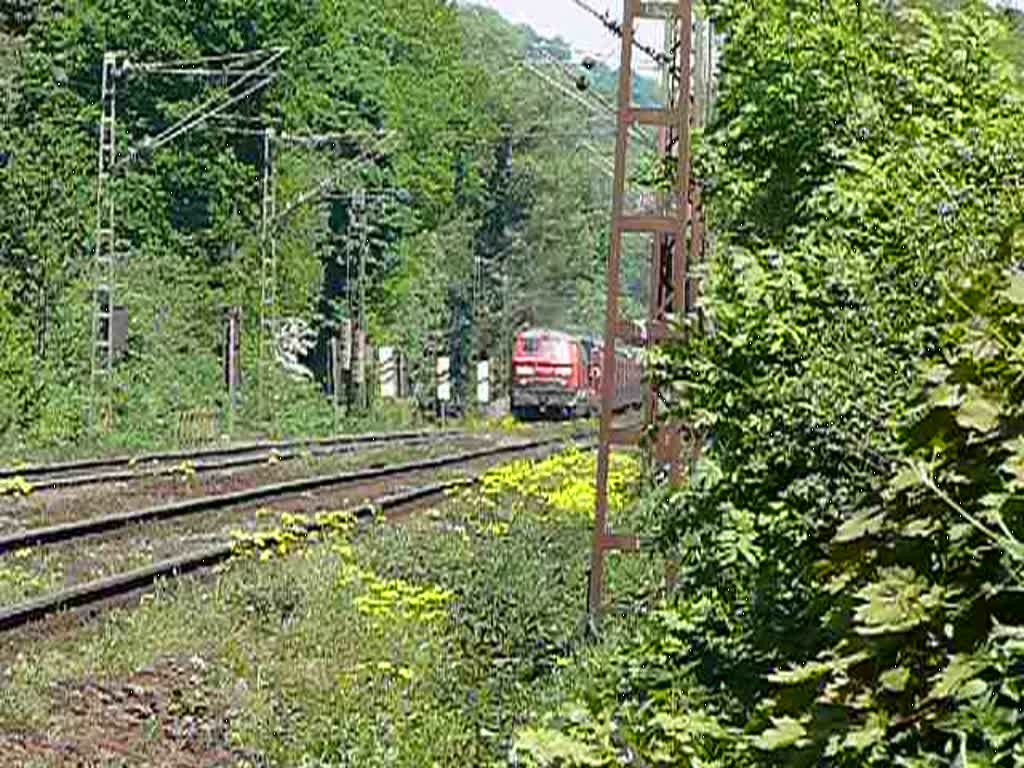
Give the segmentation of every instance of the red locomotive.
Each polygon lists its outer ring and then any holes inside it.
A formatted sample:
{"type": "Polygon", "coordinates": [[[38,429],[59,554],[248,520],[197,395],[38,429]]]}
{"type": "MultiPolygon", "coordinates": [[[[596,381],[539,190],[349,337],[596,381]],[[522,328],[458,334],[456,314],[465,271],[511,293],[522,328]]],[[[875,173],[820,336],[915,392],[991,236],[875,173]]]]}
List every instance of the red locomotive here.
{"type": "MultiPolygon", "coordinates": [[[[564,332],[544,329],[526,329],[516,336],[512,360],[511,410],[514,416],[521,419],[546,417],[569,418],[595,414],[599,410],[603,355],[603,346],[594,339],[577,337],[564,332]]],[[[642,398],[641,369],[637,360],[620,352],[616,356],[616,409],[639,406],[642,398]]]]}

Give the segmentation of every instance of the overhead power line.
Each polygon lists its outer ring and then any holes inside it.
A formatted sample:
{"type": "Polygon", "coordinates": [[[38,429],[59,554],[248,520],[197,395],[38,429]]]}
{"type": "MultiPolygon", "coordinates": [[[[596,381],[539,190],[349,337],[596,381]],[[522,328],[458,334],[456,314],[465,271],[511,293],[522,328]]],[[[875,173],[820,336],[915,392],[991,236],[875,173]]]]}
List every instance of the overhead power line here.
{"type": "MultiPolygon", "coordinates": [[[[537,77],[591,111],[605,111],[611,116],[617,115],[617,109],[600,101],[589,101],[578,92],[556,81],[541,69],[528,62],[523,62],[522,66],[537,77]]],[[[638,140],[653,148],[656,144],[655,138],[647,135],[634,124],[630,129],[630,133],[638,140]]]]}
{"type": "MultiPolygon", "coordinates": [[[[273,50],[263,62],[243,74],[229,86],[227,94],[219,93],[193,109],[174,124],[155,136],[144,139],[139,146],[133,147],[128,153],[128,159],[134,159],[140,150],[153,151],[171,142],[185,133],[202,125],[235,104],[249,97],[275,80],[278,73],[267,74],[267,70],[283,57],[287,49],[279,48],[273,50]],[[254,80],[256,81],[240,91],[235,90],[241,86],[254,80]]],[[[146,71],[143,65],[130,65],[125,69],[130,70],[146,71]]]]}
{"type": "MultiPolygon", "coordinates": [[[[548,51],[541,47],[536,47],[532,49],[538,53],[544,58],[560,68],[570,80],[578,83],[579,74],[573,71],[571,67],[564,61],[559,59],[548,51]]],[[[616,106],[610,103],[599,94],[589,89],[584,92],[605,110],[613,114],[617,112],[616,106]]]]}
{"type": "MultiPolygon", "coordinates": [[[[609,32],[617,37],[621,38],[623,34],[621,23],[614,19],[608,11],[601,12],[583,0],[569,0],[575,5],[599,21],[609,32]]],[[[633,46],[651,58],[660,65],[668,67],[670,73],[674,75],[673,56],[667,53],[659,51],[641,42],[634,37],[633,46]]]]}
{"type": "Polygon", "coordinates": [[[246,76],[261,59],[266,60],[258,68],[262,68],[268,63],[281,57],[287,51],[285,47],[258,49],[242,53],[154,62],[135,63],[126,58],[123,64],[124,73],[129,75],[136,72],[147,74],[200,77],[210,79],[240,77],[246,76]]]}
{"type": "Polygon", "coordinates": [[[255,61],[266,56],[278,56],[284,53],[286,49],[282,47],[258,49],[239,53],[210,56],[154,62],[137,63],[125,61],[125,68],[130,71],[138,71],[150,73],[158,72],[169,69],[176,69],[189,70],[215,64],[236,65],[255,61]]]}
{"type": "MultiPolygon", "coordinates": [[[[618,111],[615,107],[600,100],[592,94],[582,92],[560,82],[536,65],[526,60],[519,59],[517,53],[508,49],[504,43],[486,29],[479,27],[478,32],[494,44],[495,48],[510,64],[512,69],[522,69],[529,73],[594,115],[602,115],[610,119],[617,118],[618,111]]],[[[634,125],[630,130],[635,138],[651,147],[656,145],[656,141],[634,125]]],[[[575,76],[562,70],[564,74],[568,74],[570,79],[575,83],[575,76]]]]}
{"type": "Polygon", "coordinates": [[[356,169],[362,163],[370,159],[375,155],[383,153],[392,149],[398,134],[391,132],[384,132],[377,135],[375,143],[366,146],[360,154],[344,163],[340,168],[318,183],[312,188],[301,194],[274,218],[273,224],[280,224],[287,220],[297,209],[315,200],[319,199],[332,190],[341,187],[341,180],[347,173],[356,169]]]}

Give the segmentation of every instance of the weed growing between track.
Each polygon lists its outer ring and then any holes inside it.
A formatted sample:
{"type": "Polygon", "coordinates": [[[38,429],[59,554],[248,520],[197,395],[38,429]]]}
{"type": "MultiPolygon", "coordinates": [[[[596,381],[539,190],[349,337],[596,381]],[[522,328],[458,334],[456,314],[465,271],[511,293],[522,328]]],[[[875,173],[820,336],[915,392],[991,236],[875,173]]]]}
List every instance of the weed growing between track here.
{"type": "Polygon", "coordinates": [[[62,573],[49,557],[34,558],[32,549],[22,549],[14,552],[8,557],[0,560],[0,606],[8,605],[22,601],[38,593],[54,589],[61,582],[62,573]]]}
{"type": "MultiPolygon", "coordinates": [[[[34,644],[33,655],[16,653],[25,644],[13,636],[0,656],[0,734],[59,734],[79,745],[79,754],[94,760],[103,758],[104,722],[72,723],[53,699],[50,687],[99,680],[110,686],[172,660],[199,659],[204,671],[195,688],[182,694],[205,702],[201,718],[217,722],[202,732],[220,734],[237,763],[281,765],[485,765],[505,762],[514,731],[579,683],[568,671],[581,646],[592,505],[593,454],[571,450],[540,462],[515,462],[492,471],[480,488],[461,491],[434,508],[359,533],[344,515],[332,520],[320,546],[305,546],[295,535],[243,541],[240,556],[212,580],[190,580],[165,587],[138,607],[112,614],[75,638],[50,637],[34,644]]],[[[200,755],[210,744],[178,736],[162,720],[179,716],[161,711],[137,725],[137,738],[127,735],[141,764],[161,764],[161,741],[178,738],[175,750],[200,755]]],[[[618,504],[627,505],[639,476],[639,465],[626,458],[613,468],[618,504]]],[[[636,579],[650,564],[636,557],[617,562],[612,586],[636,579]]]]}

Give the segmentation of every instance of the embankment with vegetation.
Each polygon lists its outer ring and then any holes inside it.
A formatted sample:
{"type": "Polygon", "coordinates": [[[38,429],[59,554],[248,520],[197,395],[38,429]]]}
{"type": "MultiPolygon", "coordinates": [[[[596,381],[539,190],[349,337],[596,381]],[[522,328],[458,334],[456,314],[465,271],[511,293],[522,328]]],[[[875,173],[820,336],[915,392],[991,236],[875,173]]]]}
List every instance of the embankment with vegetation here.
{"type": "MultiPolygon", "coordinates": [[[[310,537],[304,517],[264,509],[262,532],[237,533],[236,556],[212,578],[184,579],[163,586],[137,605],[109,612],[75,632],[40,627],[0,638],[0,765],[111,764],[121,759],[131,765],[362,766],[500,765],[508,758],[516,729],[570,688],[573,657],[581,647],[588,545],[594,498],[595,453],[572,448],[540,461],[520,460],[487,472],[480,486],[466,489],[398,521],[356,525],[353,516],[337,511],[317,515],[323,530],[310,537]]],[[[638,491],[640,463],[622,456],[611,470],[615,514],[626,514],[638,491]]],[[[24,582],[27,558],[16,556],[0,566],[0,588],[24,582]]],[[[613,583],[618,590],[654,578],[638,560],[613,583]]]]}

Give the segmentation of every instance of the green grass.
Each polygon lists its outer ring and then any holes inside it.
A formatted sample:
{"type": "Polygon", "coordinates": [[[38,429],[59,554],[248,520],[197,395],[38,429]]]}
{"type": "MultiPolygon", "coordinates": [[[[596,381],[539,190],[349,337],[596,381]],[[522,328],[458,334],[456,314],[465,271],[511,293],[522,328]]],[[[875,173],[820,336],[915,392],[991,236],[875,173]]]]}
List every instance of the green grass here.
{"type": "Polygon", "coordinates": [[[30,548],[16,551],[0,561],[0,606],[6,606],[20,602],[34,595],[52,590],[61,584],[63,572],[52,556],[47,553],[37,556],[30,548]]]}
{"type": "MultiPolygon", "coordinates": [[[[449,766],[505,764],[515,730],[578,688],[577,666],[568,662],[582,650],[589,523],[585,505],[566,496],[587,460],[571,455],[547,463],[540,483],[509,493],[527,474],[525,463],[495,473],[487,495],[466,492],[404,522],[375,525],[353,536],[337,534],[316,546],[297,547],[285,556],[237,558],[214,578],[168,584],[137,607],[114,612],[75,637],[37,641],[30,656],[11,643],[0,651],[0,732],[46,733],[63,716],[48,692],[52,682],[94,678],[118,681],[168,658],[202,658],[207,667],[205,700],[220,701],[223,690],[233,692],[229,729],[231,747],[271,765],[449,766]]],[[[644,559],[620,563],[625,571],[648,568],[644,559]]]]}

